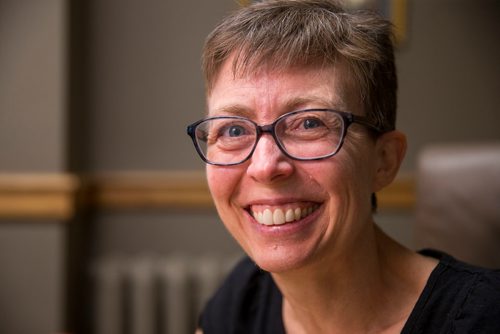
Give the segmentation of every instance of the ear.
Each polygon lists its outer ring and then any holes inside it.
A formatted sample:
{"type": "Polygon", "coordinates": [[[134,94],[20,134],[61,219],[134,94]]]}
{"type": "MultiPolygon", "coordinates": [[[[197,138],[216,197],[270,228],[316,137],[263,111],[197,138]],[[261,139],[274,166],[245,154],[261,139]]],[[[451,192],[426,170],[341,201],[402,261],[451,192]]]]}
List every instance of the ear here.
{"type": "Polygon", "coordinates": [[[397,174],[406,152],[407,146],[406,136],[402,133],[395,130],[382,135],[377,139],[376,146],[376,151],[377,159],[375,175],[373,187],[374,187],[373,192],[377,192],[391,183],[397,174]]]}

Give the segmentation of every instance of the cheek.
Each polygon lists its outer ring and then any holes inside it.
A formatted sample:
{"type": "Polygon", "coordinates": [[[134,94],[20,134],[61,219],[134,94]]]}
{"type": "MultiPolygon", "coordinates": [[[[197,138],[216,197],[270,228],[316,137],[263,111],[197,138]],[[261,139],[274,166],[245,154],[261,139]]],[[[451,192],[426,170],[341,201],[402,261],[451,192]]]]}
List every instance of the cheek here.
{"type": "Polygon", "coordinates": [[[242,233],[239,222],[240,211],[233,201],[236,197],[240,188],[241,172],[237,167],[226,168],[208,165],[207,168],[207,182],[217,211],[221,221],[229,232],[237,241],[241,243],[242,239],[240,234],[242,233]]]}
{"type": "Polygon", "coordinates": [[[354,175],[358,179],[365,184],[370,181],[370,179],[373,175],[375,160],[375,142],[365,133],[358,133],[353,131],[353,132],[348,133],[348,137],[341,151],[344,162],[354,175]]]}
{"type": "Polygon", "coordinates": [[[349,200],[362,201],[371,196],[371,182],[372,174],[371,169],[372,163],[369,156],[369,152],[362,152],[354,146],[349,145],[345,145],[337,155],[321,164],[317,164],[311,172],[311,175],[316,175],[317,183],[321,185],[330,194],[329,197],[334,199],[339,202],[346,204],[349,200]]]}
{"type": "Polygon", "coordinates": [[[325,160],[316,161],[306,166],[301,170],[307,175],[301,179],[303,180],[307,180],[305,186],[310,189],[317,189],[318,192],[322,193],[322,198],[326,201],[332,211],[336,213],[340,206],[344,203],[349,191],[353,189],[351,182],[353,172],[347,159],[343,158],[339,155],[325,160]]]}
{"type": "Polygon", "coordinates": [[[207,164],[206,175],[207,173],[207,180],[210,192],[216,204],[219,198],[223,197],[223,194],[226,192],[227,184],[226,182],[222,182],[223,175],[218,169],[218,168],[207,164]]]}
{"type": "Polygon", "coordinates": [[[343,173],[342,174],[344,186],[348,187],[347,192],[348,191],[350,199],[355,202],[356,206],[360,206],[371,210],[371,195],[373,191],[373,183],[375,167],[374,151],[368,141],[361,142],[349,143],[354,145],[346,145],[344,148],[343,154],[338,157],[341,161],[343,173]]]}
{"type": "Polygon", "coordinates": [[[240,173],[236,167],[229,168],[207,165],[206,171],[207,175],[207,180],[210,191],[211,194],[215,203],[218,208],[222,205],[228,203],[234,194],[237,189],[238,184],[240,177],[240,173]]]}

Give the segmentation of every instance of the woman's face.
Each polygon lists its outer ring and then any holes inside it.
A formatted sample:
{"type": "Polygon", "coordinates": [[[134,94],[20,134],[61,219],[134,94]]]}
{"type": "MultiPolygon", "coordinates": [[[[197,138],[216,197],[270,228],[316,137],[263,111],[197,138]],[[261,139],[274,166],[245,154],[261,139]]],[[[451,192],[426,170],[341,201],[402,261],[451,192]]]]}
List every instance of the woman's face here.
{"type": "MultiPolygon", "coordinates": [[[[342,149],[333,157],[317,161],[296,161],[287,157],[280,151],[271,135],[267,134],[262,135],[251,158],[242,164],[228,167],[207,165],[207,175],[210,190],[219,214],[226,227],[246,252],[261,268],[273,272],[280,272],[300,268],[332,258],[354,249],[362,238],[371,218],[370,196],[374,190],[375,142],[361,126],[354,124],[350,128],[342,149]],[[294,220],[280,225],[287,215],[294,220]]],[[[264,71],[248,76],[234,76],[230,60],[223,67],[208,98],[208,116],[231,115],[244,116],[261,125],[271,123],[282,114],[295,110],[311,108],[328,108],[362,115],[363,111],[357,93],[348,82],[348,74],[341,62],[333,68],[298,68],[280,72],[264,71]]]]}

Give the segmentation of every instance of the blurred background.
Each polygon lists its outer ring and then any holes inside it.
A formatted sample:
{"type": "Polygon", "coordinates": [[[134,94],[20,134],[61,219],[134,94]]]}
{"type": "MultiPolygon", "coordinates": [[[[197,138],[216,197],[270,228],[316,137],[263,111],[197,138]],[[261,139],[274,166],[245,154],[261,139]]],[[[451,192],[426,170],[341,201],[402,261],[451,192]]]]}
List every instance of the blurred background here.
{"type": "MultiPolygon", "coordinates": [[[[240,249],[223,229],[213,208],[204,179],[203,166],[185,132],[186,125],[204,116],[203,84],[200,69],[200,52],[205,37],[224,14],[240,5],[236,0],[187,1],[149,0],[91,0],[85,1],[43,0],[0,0],[0,333],[181,333],[193,330],[194,314],[240,249]]],[[[409,136],[409,151],[401,172],[394,185],[379,195],[380,207],[376,220],[383,229],[410,248],[440,245],[426,242],[425,232],[418,231],[419,220],[432,221],[417,211],[435,191],[423,191],[442,179],[421,183],[421,170],[427,168],[426,157],[435,162],[447,152],[487,146],[489,166],[500,158],[498,147],[500,140],[500,2],[496,0],[394,0],[370,2],[394,21],[398,29],[397,63],[400,81],[398,127],[409,136]]],[[[498,169],[488,170],[486,184],[499,183],[498,169]]],[[[500,207],[500,196],[497,189],[487,200],[500,207]]],[[[473,261],[465,255],[443,247],[460,258],[473,261]]],[[[484,233],[490,236],[500,232],[497,226],[484,233]]],[[[477,264],[500,266],[489,259],[477,264]]],[[[464,173],[457,180],[469,179],[470,174],[464,173]]],[[[454,228],[446,225],[444,234],[454,228]]]]}

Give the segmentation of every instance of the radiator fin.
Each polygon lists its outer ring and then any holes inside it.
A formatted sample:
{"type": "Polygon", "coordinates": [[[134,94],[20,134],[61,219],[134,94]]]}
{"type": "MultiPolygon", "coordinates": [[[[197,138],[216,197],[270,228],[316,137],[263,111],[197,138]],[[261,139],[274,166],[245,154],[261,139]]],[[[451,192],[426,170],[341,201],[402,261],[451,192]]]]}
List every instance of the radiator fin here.
{"type": "Polygon", "coordinates": [[[204,304],[220,284],[224,277],[240,256],[205,256],[197,257],[182,255],[176,255],[167,257],[145,256],[131,258],[117,257],[110,257],[97,260],[92,267],[92,277],[94,297],[93,318],[93,330],[95,334],[176,334],[193,333],[195,329],[197,318],[204,304]]]}

